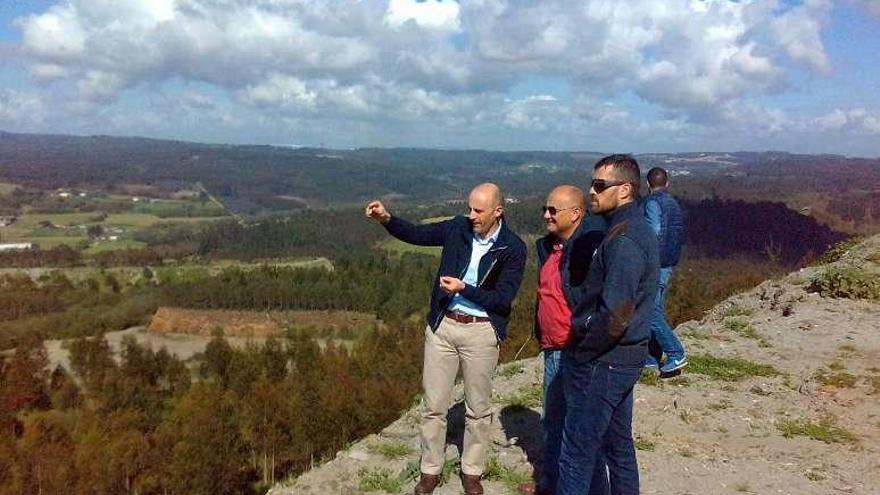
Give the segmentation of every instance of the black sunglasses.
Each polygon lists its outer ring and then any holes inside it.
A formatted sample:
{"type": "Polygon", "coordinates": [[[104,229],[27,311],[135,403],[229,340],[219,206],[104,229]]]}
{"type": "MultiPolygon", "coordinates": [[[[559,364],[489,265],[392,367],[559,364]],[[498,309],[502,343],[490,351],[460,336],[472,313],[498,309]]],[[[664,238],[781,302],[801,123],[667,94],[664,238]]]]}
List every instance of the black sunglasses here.
{"type": "Polygon", "coordinates": [[[608,188],[630,183],[626,181],[612,181],[601,179],[593,179],[591,182],[591,188],[596,191],[597,195],[601,193],[608,188]]]}
{"type": "Polygon", "coordinates": [[[561,208],[557,208],[553,206],[542,206],[542,214],[544,213],[548,213],[548,211],[551,216],[554,216],[559,212],[568,210],[579,209],[579,207],[561,208]]]}

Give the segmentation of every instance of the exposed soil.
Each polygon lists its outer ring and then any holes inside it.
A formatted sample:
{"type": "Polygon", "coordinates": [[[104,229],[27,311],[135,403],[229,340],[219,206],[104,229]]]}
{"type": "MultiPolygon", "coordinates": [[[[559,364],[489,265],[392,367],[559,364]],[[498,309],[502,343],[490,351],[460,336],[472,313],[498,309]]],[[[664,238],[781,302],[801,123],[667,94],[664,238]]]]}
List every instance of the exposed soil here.
{"type": "Polygon", "coordinates": [[[281,336],[285,329],[300,329],[319,328],[323,331],[333,330],[365,328],[379,323],[375,315],[351,311],[262,311],[203,310],[165,307],[160,307],[153,317],[149,326],[150,331],[160,333],[179,333],[206,336],[211,336],[215,330],[221,330],[225,336],[244,337],[258,337],[263,338],[281,336]]]}

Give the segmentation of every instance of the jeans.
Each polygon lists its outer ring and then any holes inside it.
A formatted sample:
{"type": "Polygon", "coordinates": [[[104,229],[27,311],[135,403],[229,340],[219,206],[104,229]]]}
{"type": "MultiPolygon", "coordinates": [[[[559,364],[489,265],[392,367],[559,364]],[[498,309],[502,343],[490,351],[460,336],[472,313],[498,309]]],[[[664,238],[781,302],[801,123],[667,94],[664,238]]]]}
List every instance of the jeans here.
{"type": "MultiPolygon", "coordinates": [[[[556,489],[559,469],[559,458],[562,442],[563,430],[566,414],[566,402],[564,392],[563,359],[563,351],[558,349],[543,350],[544,360],[543,393],[543,412],[542,423],[544,430],[544,452],[541,471],[537,483],[541,488],[549,492],[554,493],[556,489]]],[[[603,459],[596,466],[590,495],[603,495],[607,494],[608,487],[606,466],[603,459]]]]}
{"type": "Polygon", "coordinates": [[[674,267],[662,267],[660,270],[659,285],[655,300],[655,306],[651,322],[651,331],[650,354],[660,362],[664,352],[668,358],[681,358],[685,356],[685,349],[669,324],[666,315],[665,309],[666,297],[669,281],[672,275],[674,267]]]}
{"type": "Polygon", "coordinates": [[[595,469],[604,460],[607,464],[610,481],[610,495],[639,495],[639,477],[632,432],[633,406],[633,388],[641,373],[642,365],[628,366],[619,366],[595,360],[580,364],[566,352],[563,356],[565,394],[567,406],[559,464],[559,476],[556,495],[582,495],[595,493],[595,485],[605,469],[595,469]]]}
{"type": "Polygon", "coordinates": [[[561,365],[562,350],[556,349],[543,350],[544,360],[543,393],[543,410],[542,423],[544,431],[544,452],[542,468],[537,484],[551,493],[555,489],[558,470],[558,459],[561,446],[563,425],[566,405],[565,401],[561,365]]]}

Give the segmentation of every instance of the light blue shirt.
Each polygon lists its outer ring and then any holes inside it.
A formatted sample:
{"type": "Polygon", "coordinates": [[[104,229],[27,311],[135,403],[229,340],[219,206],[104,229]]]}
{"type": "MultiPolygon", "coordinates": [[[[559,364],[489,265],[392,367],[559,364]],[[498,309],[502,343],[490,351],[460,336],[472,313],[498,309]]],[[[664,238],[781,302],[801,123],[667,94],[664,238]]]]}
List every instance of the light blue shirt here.
{"type": "MultiPolygon", "coordinates": [[[[496,241],[501,228],[501,220],[493,235],[486,239],[481,238],[476,234],[473,235],[472,244],[472,252],[469,264],[462,280],[465,284],[472,285],[476,285],[480,260],[492,247],[496,241]]],[[[448,307],[449,310],[480,317],[487,317],[488,315],[484,309],[479,305],[456,293],[448,307]]]]}

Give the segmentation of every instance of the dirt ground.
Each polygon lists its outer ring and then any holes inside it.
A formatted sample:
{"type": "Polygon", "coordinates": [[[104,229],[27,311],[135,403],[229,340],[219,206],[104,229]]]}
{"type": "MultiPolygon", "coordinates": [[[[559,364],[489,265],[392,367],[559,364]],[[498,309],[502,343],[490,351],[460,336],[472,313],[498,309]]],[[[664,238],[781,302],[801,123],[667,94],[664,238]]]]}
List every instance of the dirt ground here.
{"type": "MultiPolygon", "coordinates": [[[[815,495],[840,494],[877,495],[880,489],[880,302],[827,298],[806,291],[809,281],[821,268],[809,268],[735,296],[716,306],[702,321],[687,322],[677,329],[689,351],[691,362],[680,377],[663,380],[649,374],[637,385],[634,426],[643,494],[770,494],[815,495]],[[722,376],[738,367],[725,360],[719,368],[710,366],[715,358],[739,358],[743,376],[722,376]]],[[[276,485],[270,495],[356,494],[383,487],[390,493],[411,493],[418,467],[418,412],[415,407],[378,434],[365,439],[338,453],[335,458],[298,477],[276,485]]],[[[484,484],[488,495],[516,493],[515,486],[541,465],[540,388],[541,361],[533,358],[501,366],[495,381],[496,416],[493,426],[493,474],[484,484]]],[[[876,236],[839,262],[865,269],[876,276],[880,271],[880,236],[876,236]]],[[[461,402],[451,409],[447,459],[457,459],[462,431],[461,402]]],[[[434,493],[445,495],[462,493],[459,481],[454,476],[434,493]]]]}
{"type": "Polygon", "coordinates": [[[223,330],[223,335],[237,337],[280,337],[285,329],[305,329],[316,328],[323,332],[347,328],[352,329],[363,328],[378,324],[378,319],[373,314],[350,311],[331,311],[327,310],[305,311],[250,311],[206,310],[160,307],[153,317],[149,326],[150,331],[158,333],[181,333],[194,335],[209,336],[217,329],[223,330]]]}

